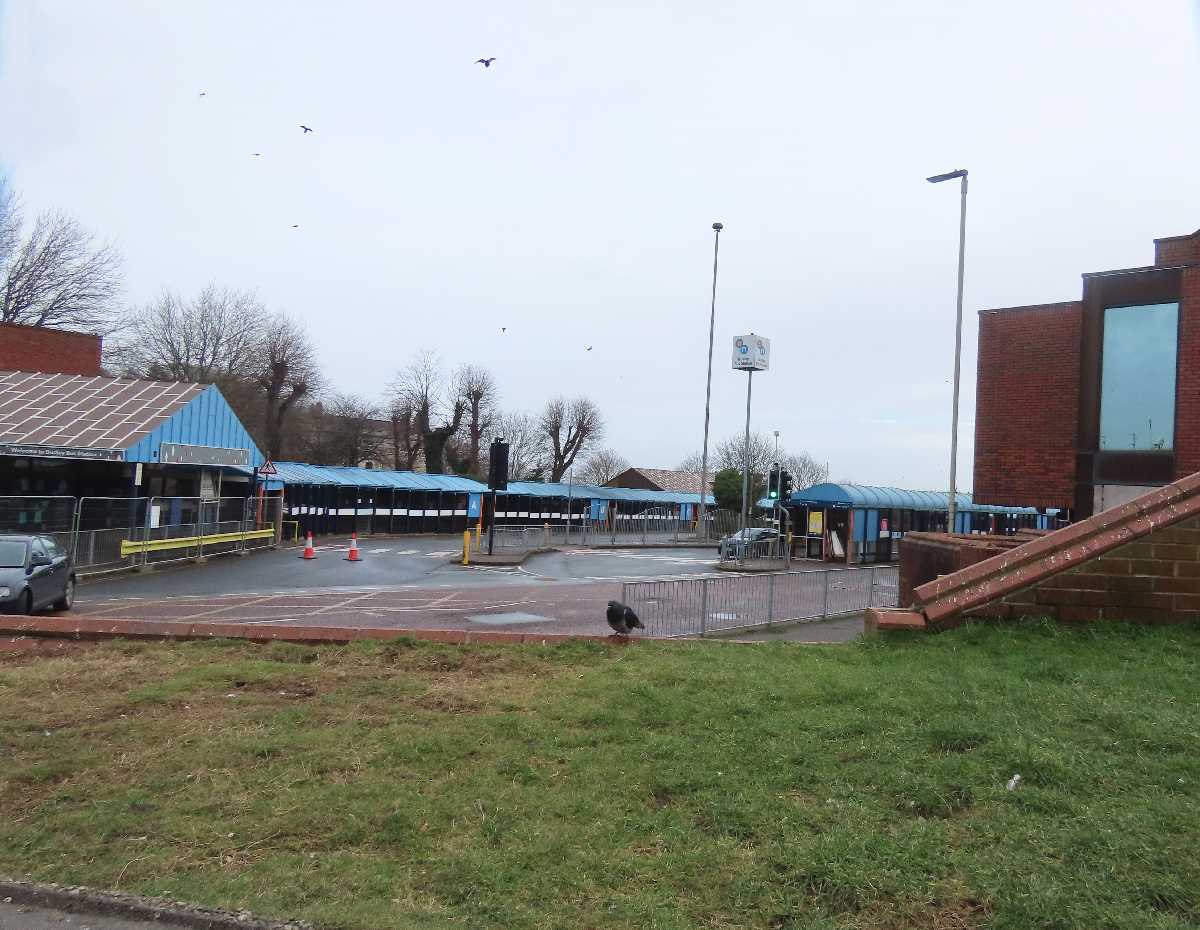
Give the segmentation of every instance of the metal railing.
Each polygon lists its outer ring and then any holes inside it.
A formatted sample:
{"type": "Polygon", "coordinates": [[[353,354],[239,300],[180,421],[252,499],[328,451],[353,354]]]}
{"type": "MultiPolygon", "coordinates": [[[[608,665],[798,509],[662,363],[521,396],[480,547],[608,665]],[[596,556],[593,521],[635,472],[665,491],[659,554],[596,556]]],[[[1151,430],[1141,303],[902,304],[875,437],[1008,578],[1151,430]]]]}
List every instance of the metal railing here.
{"type": "Polygon", "coordinates": [[[141,566],[157,562],[191,559],[273,545],[278,541],[282,503],[279,498],[236,497],[216,499],[172,497],[26,497],[0,496],[0,533],[33,533],[50,536],[72,555],[77,568],[89,572],[141,566]]]}
{"type": "MultiPolygon", "coordinates": [[[[547,545],[547,534],[544,528],[540,526],[515,527],[509,526],[496,526],[493,531],[491,543],[492,554],[521,554],[547,545]]],[[[489,533],[485,532],[478,536],[476,550],[487,553],[489,546],[489,533]]]]}
{"type": "Polygon", "coordinates": [[[729,577],[664,581],[624,582],[621,600],[635,611],[645,626],[647,636],[662,638],[696,636],[798,621],[812,621],[862,611],[870,607],[897,606],[898,570],[894,565],[857,568],[812,570],[729,577]]]}

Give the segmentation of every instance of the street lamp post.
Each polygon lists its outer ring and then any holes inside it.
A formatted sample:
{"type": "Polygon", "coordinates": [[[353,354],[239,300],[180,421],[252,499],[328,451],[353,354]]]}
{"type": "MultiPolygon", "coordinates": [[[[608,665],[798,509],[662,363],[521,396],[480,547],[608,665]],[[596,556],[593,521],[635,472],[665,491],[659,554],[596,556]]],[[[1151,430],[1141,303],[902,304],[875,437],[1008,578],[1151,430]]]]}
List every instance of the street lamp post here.
{"type": "Polygon", "coordinates": [[[926,178],[931,183],[940,183],[947,180],[960,179],[960,219],[958,265],[953,387],[950,480],[948,507],[948,531],[952,533],[956,530],[957,503],[956,498],[956,480],[959,402],[960,390],[961,348],[962,315],[965,257],[965,230],[968,184],[968,170],[958,169],[951,172],[926,178]]]}
{"type": "Polygon", "coordinates": [[[702,527],[700,537],[702,541],[708,540],[708,522],[706,516],[706,495],[710,417],[712,363],[714,339],[715,317],[715,301],[717,282],[719,239],[720,232],[723,228],[723,223],[716,222],[711,225],[714,232],[714,253],[708,346],[705,414],[704,419],[704,432],[702,454],[702,466],[700,479],[698,516],[702,527]]]}

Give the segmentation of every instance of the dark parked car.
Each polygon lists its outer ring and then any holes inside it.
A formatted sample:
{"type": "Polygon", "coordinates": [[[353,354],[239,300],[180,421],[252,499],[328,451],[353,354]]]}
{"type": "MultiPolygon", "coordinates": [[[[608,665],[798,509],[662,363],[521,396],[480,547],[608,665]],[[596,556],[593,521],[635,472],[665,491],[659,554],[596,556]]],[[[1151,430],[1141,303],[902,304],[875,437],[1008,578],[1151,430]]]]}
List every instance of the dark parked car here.
{"type": "Polygon", "coordinates": [[[73,605],[76,577],[71,559],[51,537],[27,535],[0,535],[0,613],[28,614],[43,609],[67,610],[73,605]]]}
{"type": "Polygon", "coordinates": [[[723,560],[742,557],[743,551],[749,548],[753,552],[755,543],[764,542],[777,535],[777,531],[772,528],[759,528],[751,527],[725,537],[719,541],[718,548],[719,558],[723,560]]]}

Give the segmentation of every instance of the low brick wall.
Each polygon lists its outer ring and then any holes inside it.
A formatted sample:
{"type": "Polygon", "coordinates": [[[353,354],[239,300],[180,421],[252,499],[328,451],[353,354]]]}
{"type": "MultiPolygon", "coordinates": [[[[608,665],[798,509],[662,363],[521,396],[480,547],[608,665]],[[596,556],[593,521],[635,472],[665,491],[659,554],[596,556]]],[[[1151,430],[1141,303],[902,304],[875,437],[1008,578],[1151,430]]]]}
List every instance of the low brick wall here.
{"type": "Polygon", "coordinates": [[[1029,539],[1028,535],[1002,536],[911,532],[900,541],[898,606],[902,608],[912,606],[915,600],[914,589],[943,575],[948,575],[1020,545],[1029,539]]]}
{"type": "Polygon", "coordinates": [[[1152,531],[1133,542],[1123,545],[982,607],[969,611],[966,616],[1000,618],[1051,617],[1067,623],[1112,620],[1157,623],[1200,621],[1200,517],[1192,517],[1181,522],[1152,531]]]}

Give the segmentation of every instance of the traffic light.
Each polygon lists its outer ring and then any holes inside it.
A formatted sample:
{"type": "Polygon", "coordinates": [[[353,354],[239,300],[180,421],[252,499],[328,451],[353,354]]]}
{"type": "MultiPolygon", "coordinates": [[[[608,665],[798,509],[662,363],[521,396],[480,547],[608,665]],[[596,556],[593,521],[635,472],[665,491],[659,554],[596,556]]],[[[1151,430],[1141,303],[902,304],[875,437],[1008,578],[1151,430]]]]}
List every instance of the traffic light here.
{"type": "Polygon", "coordinates": [[[779,479],[779,498],[786,503],[790,498],[793,491],[793,478],[788,471],[781,469],[779,479]]]}
{"type": "Polygon", "coordinates": [[[490,445],[489,454],[489,473],[488,488],[495,491],[506,491],[508,486],[509,460],[509,444],[502,439],[496,437],[490,445]]]}
{"type": "Polygon", "coordinates": [[[768,496],[770,500],[775,501],[779,499],[779,491],[780,467],[777,463],[772,465],[769,476],[768,483],[768,496]]]}

